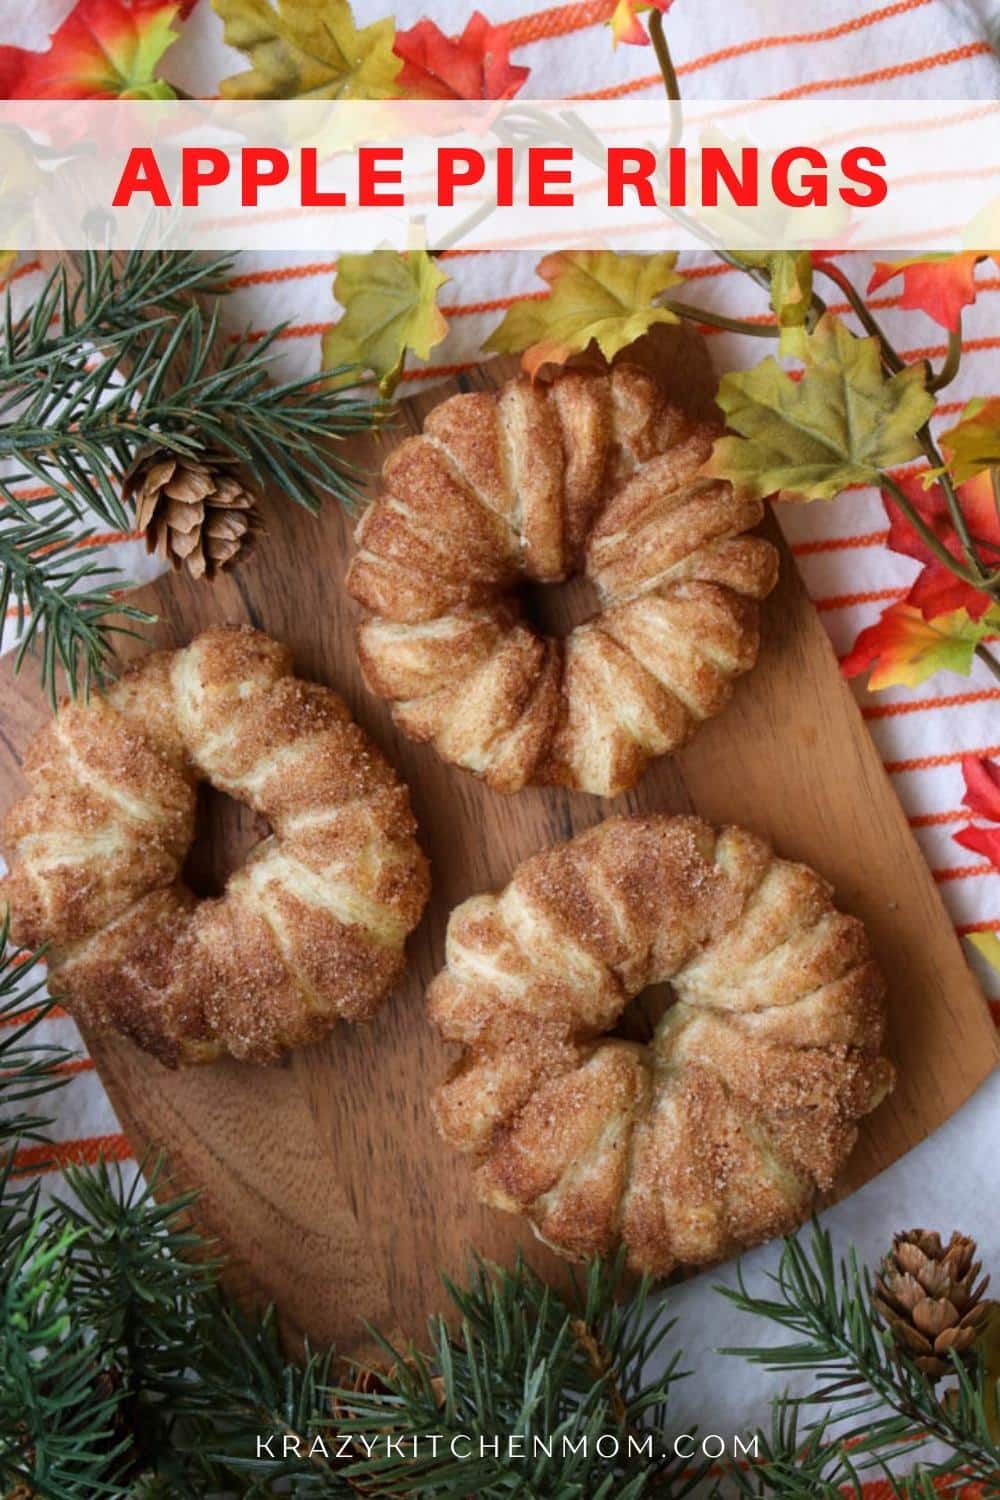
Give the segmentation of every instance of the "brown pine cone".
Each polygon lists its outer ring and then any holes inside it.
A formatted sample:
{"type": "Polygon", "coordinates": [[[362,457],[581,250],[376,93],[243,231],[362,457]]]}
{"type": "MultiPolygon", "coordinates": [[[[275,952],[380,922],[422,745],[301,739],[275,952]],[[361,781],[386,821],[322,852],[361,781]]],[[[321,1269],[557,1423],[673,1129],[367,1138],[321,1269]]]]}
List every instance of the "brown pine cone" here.
{"type": "Polygon", "coordinates": [[[984,1297],[990,1277],[980,1277],[981,1263],[975,1260],[977,1242],[954,1231],[945,1248],[938,1233],[918,1228],[895,1235],[892,1251],[885,1256],[875,1281],[873,1302],[891,1332],[897,1347],[908,1354],[932,1382],[953,1371],[950,1353],[954,1350],[965,1362],[970,1360],[994,1303],[984,1297]]]}
{"type": "Polygon", "coordinates": [[[260,527],[256,507],[257,495],[241,475],[238,461],[227,455],[209,452],[186,456],[152,445],[140,451],[123,480],[124,499],[134,501],[137,529],[144,534],[147,550],[170,562],[175,569],[185,566],[194,578],[213,578],[215,574],[233,564],[252,542],[260,527]]]}

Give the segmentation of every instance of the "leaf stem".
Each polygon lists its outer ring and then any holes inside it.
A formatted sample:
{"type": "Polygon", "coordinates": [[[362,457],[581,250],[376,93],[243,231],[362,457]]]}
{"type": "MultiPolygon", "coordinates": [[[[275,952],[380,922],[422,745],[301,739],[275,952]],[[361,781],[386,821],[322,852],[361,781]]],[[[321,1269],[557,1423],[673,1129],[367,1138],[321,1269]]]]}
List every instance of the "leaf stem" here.
{"type": "Polygon", "coordinates": [[[943,457],[932,436],[928,423],[916,434],[921,448],[931,467],[941,469],[940,482],[947,503],[949,514],[968,564],[976,576],[976,586],[990,592],[985,586],[991,579],[976,551],[967,520],[958,497],[954,483],[944,464],[943,457]]]}
{"type": "Polygon", "coordinates": [[[779,338],[781,331],[777,324],[764,324],[730,317],[689,304],[668,299],[661,304],[676,314],[679,318],[702,323],[739,333],[757,337],[779,338]]]}
{"type": "Polygon", "coordinates": [[[860,294],[840,268],[827,262],[821,262],[815,267],[835,283],[843,293],[866,331],[878,340],[881,348],[883,361],[893,373],[898,373],[905,368],[905,363],[891,344],[877,320],[870,311],[860,294]]]}
{"type": "Polygon", "coordinates": [[[946,356],[939,371],[928,382],[928,389],[935,393],[945,388],[957,376],[962,354],[962,339],[961,316],[959,315],[958,322],[955,330],[949,333],[946,356]]]}
{"type": "Polygon", "coordinates": [[[680,87],[665,33],[663,13],[655,8],[649,17],[649,33],[670,108],[670,129],[668,145],[673,147],[679,143],[683,126],[680,87]]]}
{"type": "Polygon", "coordinates": [[[891,492],[894,500],[910,524],[934,555],[949,571],[974,588],[981,589],[984,581],[979,570],[974,574],[960,564],[930,528],[908,498],[899,483],[889,474],[883,471],[880,477],[882,485],[891,492]]]}
{"type": "Polygon", "coordinates": [[[975,646],[975,656],[984,663],[995,677],[1000,681],[1000,661],[984,644],[980,643],[975,646]]]}

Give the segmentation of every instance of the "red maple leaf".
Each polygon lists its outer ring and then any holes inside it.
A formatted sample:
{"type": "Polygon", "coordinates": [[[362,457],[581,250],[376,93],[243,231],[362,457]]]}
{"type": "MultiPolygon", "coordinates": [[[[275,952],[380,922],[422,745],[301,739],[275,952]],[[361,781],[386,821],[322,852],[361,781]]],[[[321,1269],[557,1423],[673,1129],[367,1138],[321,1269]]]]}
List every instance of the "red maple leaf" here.
{"type": "Polygon", "coordinates": [[[509,31],[506,25],[494,26],[478,11],[473,13],[460,37],[449,37],[431,20],[423,18],[408,30],[396,32],[394,51],[405,63],[397,81],[400,86],[417,97],[442,100],[465,99],[508,99],[517,94],[529,75],[530,68],[511,64],[509,60],[509,31]]]}
{"type": "Polygon", "coordinates": [[[155,64],[174,38],[173,22],[186,16],[197,0],[79,0],[51,37],[48,49],[42,53],[14,47],[0,47],[0,98],[53,99],[173,97],[171,89],[155,78],[155,64]]]}
{"type": "MultiPolygon", "coordinates": [[[[924,564],[905,599],[920,610],[928,621],[963,607],[973,620],[980,620],[993,603],[990,596],[957,578],[929,547],[904,514],[890,492],[881,491],[890,526],[888,544],[891,549],[924,564]]],[[[981,473],[957,488],[958,501],[982,561],[991,569],[1000,567],[1000,527],[990,473],[981,473]]],[[[897,481],[908,500],[951,556],[964,562],[961,544],[953,526],[943,488],[936,483],[925,489],[919,473],[897,481]]]]}
{"type": "MultiPolygon", "coordinates": [[[[967,753],[961,760],[966,791],[962,802],[972,811],[1000,825],[1000,764],[967,753]]],[[[1000,868],[1000,827],[986,828],[971,825],[952,836],[959,845],[982,855],[1000,868]]]]}
{"type": "Polygon", "coordinates": [[[984,252],[959,252],[955,253],[930,253],[921,257],[912,257],[890,262],[876,260],[868,288],[869,293],[874,291],[899,274],[903,276],[903,289],[900,299],[901,308],[921,310],[949,331],[957,329],[962,308],[974,302],[976,296],[975,265],[984,252]]]}
{"type": "Polygon", "coordinates": [[[994,822],[1000,823],[1000,764],[988,761],[985,757],[978,757],[972,754],[962,756],[962,770],[966,789],[963,804],[972,811],[994,822]]]}

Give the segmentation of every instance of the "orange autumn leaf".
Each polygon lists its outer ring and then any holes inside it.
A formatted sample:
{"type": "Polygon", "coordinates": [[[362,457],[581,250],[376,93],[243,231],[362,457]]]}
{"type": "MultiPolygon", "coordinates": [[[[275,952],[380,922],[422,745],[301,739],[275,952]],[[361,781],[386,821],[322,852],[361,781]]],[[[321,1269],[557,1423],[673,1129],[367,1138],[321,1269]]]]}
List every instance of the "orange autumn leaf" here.
{"type": "MultiPolygon", "coordinates": [[[[882,498],[890,525],[888,544],[892,550],[923,564],[906,597],[906,602],[919,608],[928,621],[962,608],[977,621],[994,605],[991,596],[965,582],[932,550],[908,520],[890,491],[883,489],[882,498]]],[[[985,566],[992,571],[1000,566],[1000,525],[990,475],[983,473],[957,486],[956,499],[985,566]]],[[[898,478],[898,486],[928,528],[956,562],[963,562],[963,553],[944,492],[939,484],[926,485],[926,470],[898,478]]]]}
{"type": "Polygon", "coordinates": [[[468,21],[460,36],[449,37],[431,20],[423,18],[408,30],[397,32],[393,50],[405,64],[397,80],[401,88],[414,97],[429,99],[510,99],[516,95],[529,76],[530,68],[512,64],[509,59],[509,30],[506,25],[494,26],[477,10],[468,21]]]}
{"type": "Polygon", "coordinates": [[[974,302],[976,294],[975,267],[983,253],[976,251],[951,253],[933,253],[891,261],[876,261],[868,287],[869,294],[881,287],[898,275],[902,275],[904,283],[899,305],[905,309],[921,310],[949,331],[957,330],[962,309],[974,302]]]}
{"type": "Polygon", "coordinates": [[[948,670],[967,677],[970,673],[976,646],[997,624],[988,617],[974,622],[963,608],[929,622],[916,606],[904,602],[891,605],[876,623],[861,632],[852,649],[840,662],[843,676],[852,677],[869,672],[869,688],[874,691],[894,686],[917,686],[939,670],[948,670]]]}
{"type": "Polygon", "coordinates": [[[664,14],[669,10],[674,0],[617,0],[612,9],[608,22],[615,47],[620,43],[635,45],[649,45],[649,35],[639,19],[639,13],[655,9],[664,14]]]}
{"type": "Polygon", "coordinates": [[[171,99],[175,95],[169,85],[156,76],[156,68],[164,52],[176,38],[175,24],[193,8],[193,0],[98,0],[79,0],[51,37],[48,49],[37,53],[16,47],[0,47],[0,97],[19,99],[77,99],[92,98],[171,99]]]}

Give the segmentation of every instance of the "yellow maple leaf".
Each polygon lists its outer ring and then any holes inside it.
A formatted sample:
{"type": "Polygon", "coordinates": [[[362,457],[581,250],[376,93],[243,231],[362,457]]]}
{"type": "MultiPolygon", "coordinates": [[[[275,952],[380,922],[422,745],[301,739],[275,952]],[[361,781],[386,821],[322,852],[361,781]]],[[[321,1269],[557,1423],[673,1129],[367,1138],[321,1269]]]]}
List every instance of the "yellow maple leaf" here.
{"type": "MultiPolygon", "coordinates": [[[[971,933],[968,939],[970,943],[993,969],[1000,973],[1000,938],[993,932],[971,933]]],[[[996,1330],[997,1338],[997,1347],[996,1352],[997,1364],[996,1373],[1000,1379],[1000,1323],[996,1330]]]]}
{"type": "Polygon", "coordinates": [[[1000,398],[993,397],[986,399],[979,398],[969,402],[963,410],[960,420],[955,426],[941,433],[940,442],[948,457],[948,469],[956,483],[963,483],[984,470],[1000,468],[1000,398]]]}
{"type": "Polygon", "coordinates": [[[882,470],[907,462],[921,452],[915,435],[934,409],[934,397],[926,390],[924,367],[916,363],[887,379],[882,372],[877,339],[856,337],[834,315],[825,314],[811,335],[801,337],[806,366],[797,382],[771,356],[747,372],[724,375],[717,398],[735,434],[718,439],[704,472],[714,477],[729,479],[740,492],[760,498],[776,493],[806,500],[832,498],[851,483],[871,483],[882,470]]]}
{"type": "Polygon", "coordinates": [[[621,254],[611,251],[561,251],[546,255],[536,268],[539,275],[550,284],[551,294],[542,299],[516,301],[483,347],[499,353],[522,352],[522,365],[533,377],[544,363],[563,364],[571,354],[581,352],[594,342],[608,361],[657,323],[676,323],[679,317],[668,307],[656,304],[654,299],[684,279],[674,270],[676,254],[621,254]]]}
{"type": "Polygon", "coordinates": [[[380,250],[366,254],[341,255],[333,292],[345,311],[339,321],[323,335],[323,364],[335,384],[354,384],[356,376],[348,367],[362,366],[372,370],[378,378],[380,394],[390,397],[400,377],[407,349],[424,359],[445,336],[449,327],[436,302],[437,291],[448,279],[424,250],[412,250],[405,254],[392,250],[380,250]]]}
{"type": "Polygon", "coordinates": [[[14,265],[17,256],[17,252],[12,250],[0,250],[0,284],[6,281],[14,265]]]}
{"type": "Polygon", "coordinates": [[[375,100],[399,96],[397,79],[403,65],[393,50],[395,31],[393,19],[386,17],[358,30],[348,0],[235,0],[213,0],[214,9],[223,21],[225,43],[246,53],[252,68],[222,81],[221,92],[225,98],[268,99],[294,98],[375,100]]]}

